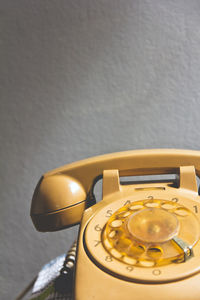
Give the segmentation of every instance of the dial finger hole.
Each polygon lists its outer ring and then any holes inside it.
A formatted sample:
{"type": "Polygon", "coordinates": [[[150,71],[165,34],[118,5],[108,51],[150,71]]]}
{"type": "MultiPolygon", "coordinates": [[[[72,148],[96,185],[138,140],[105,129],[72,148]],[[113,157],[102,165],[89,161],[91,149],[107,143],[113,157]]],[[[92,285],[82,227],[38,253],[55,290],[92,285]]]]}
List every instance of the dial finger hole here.
{"type": "Polygon", "coordinates": [[[136,255],[137,257],[141,255],[145,252],[145,250],[144,246],[140,245],[132,245],[129,250],[129,253],[133,255],[136,255]]]}
{"type": "Polygon", "coordinates": [[[165,203],[161,205],[162,208],[168,210],[173,209],[175,206],[172,204],[165,203]]]}
{"type": "Polygon", "coordinates": [[[124,217],[124,218],[130,215],[132,213],[128,211],[126,212],[125,212],[119,215],[120,217],[124,217]]]}
{"type": "Polygon", "coordinates": [[[178,208],[173,212],[176,214],[180,216],[184,217],[188,216],[189,212],[184,208],[178,208]]]}
{"type": "Polygon", "coordinates": [[[114,238],[116,236],[117,232],[114,230],[112,231],[108,234],[109,239],[110,238],[114,238]]]}
{"type": "Polygon", "coordinates": [[[152,267],[156,264],[155,263],[154,261],[147,260],[143,260],[139,262],[141,266],[146,267],[152,267]]]}
{"type": "Polygon", "coordinates": [[[122,220],[115,220],[111,222],[110,226],[114,228],[120,227],[122,224],[122,220]]]}
{"type": "Polygon", "coordinates": [[[154,207],[158,207],[161,205],[157,202],[150,202],[145,204],[146,207],[151,207],[149,208],[154,207]]]}
{"type": "Polygon", "coordinates": [[[112,248],[112,247],[109,241],[107,240],[109,239],[105,239],[104,242],[105,247],[108,249],[112,248]]]}
{"type": "Polygon", "coordinates": [[[116,241],[115,244],[115,248],[116,248],[121,251],[128,251],[129,247],[132,245],[132,241],[130,239],[126,238],[122,238],[122,239],[116,241]]]}
{"type": "Polygon", "coordinates": [[[123,255],[115,249],[114,248],[110,250],[111,255],[115,257],[115,258],[119,258],[123,255]]]}
{"type": "Polygon", "coordinates": [[[156,246],[154,247],[152,247],[148,248],[147,253],[148,256],[155,259],[159,259],[162,255],[163,251],[160,247],[156,246]]]}
{"type": "Polygon", "coordinates": [[[144,208],[144,206],[142,205],[134,205],[130,206],[130,209],[134,211],[137,210],[144,208]]]}
{"type": "Polygon", "coordinates": [[[137,261],[136,259],[125,256],[123,258],[124,263],[132,265],[134,265],[138,262],[137,261]]]}

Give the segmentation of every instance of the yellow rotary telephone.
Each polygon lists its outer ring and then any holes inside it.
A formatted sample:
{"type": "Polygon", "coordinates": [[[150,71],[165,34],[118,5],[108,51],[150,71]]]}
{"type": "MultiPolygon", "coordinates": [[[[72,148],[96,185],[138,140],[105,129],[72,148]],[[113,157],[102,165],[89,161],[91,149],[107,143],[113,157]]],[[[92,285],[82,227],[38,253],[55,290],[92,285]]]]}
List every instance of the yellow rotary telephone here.
{"type": "Polygon", "coordinates": [[[42,231],[56,231],[80,223],[74,285],[74,300],[104,299],[127,300],[138,299],[161,300],[195,300],[200,299],[200,197],[198,193],[196,175],[200,177],[200,151],[175,150],[171,149],[158,149],[156,150],[144,150],[130,151],[104,155],[80,161],[58,168],[43,175],[37,186],[32,200],[31,217],[37,230],[42,231]],[[129,184],[121,184],[119,178],[124,176],[145,175],[154,175],[156,174],[177,174],[176,180],[165,180],[142,182],[133,182],[129,184]],[[94,183],[103,176],[103,195],[102,200],[96,204],[93,192],[94,183]]]}

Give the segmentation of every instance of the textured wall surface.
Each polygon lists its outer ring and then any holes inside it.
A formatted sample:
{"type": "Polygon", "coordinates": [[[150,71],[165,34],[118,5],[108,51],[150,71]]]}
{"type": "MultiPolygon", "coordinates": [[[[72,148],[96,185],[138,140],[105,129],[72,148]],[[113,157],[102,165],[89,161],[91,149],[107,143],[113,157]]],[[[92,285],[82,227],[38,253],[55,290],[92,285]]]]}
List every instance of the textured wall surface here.
{"type": "Polygon", "coordinates": [[[175,1],[91,0],[20,1],[0,1],[0,148],[0,207],[0,232],[1,236],[0,257],[1,262],[0,285],[1,300],[14,299],[39,270],[41,266],[52,258],[66,251],[76,235],[77,228],[54,233],[37,233],[28,216],[34,187],[43,172],[61,165],[95,155],[124,150],[144,148],[181,148],[200,149],[199,115],[200,109],[200,1],[175,1]]]}

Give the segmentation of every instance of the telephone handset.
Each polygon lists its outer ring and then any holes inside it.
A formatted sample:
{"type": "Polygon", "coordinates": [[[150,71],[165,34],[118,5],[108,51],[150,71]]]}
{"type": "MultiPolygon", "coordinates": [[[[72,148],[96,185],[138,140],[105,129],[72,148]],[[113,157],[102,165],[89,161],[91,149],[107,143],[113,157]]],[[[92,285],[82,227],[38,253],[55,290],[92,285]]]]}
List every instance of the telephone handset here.
{"type": "Polygon", "coordinates": [[[31,217],[36,228],[40,231],[56,231],[80,223],[74,287],[74,300],[97,299],[111,299],[120,300],[124,298],[128,300],[146,299],[159,300],[172,299],[193,300],[200,299],[200,199],[197,186],[196,175],[200,177],[200,151],[165,149],[155,150],[136,150],[104,155],[84,160],[64,166],[44,174],[40,180],[33,195],[31,210],[31,217]],[[168,181],[164,180],[125,184],[120,183],[120,176],[149,175],[157,174],[177,174],[178,179],[168,181]],[[103,178],[103,200],[95,204],[93,189],[94,183],[102,176],[103,178]]]}

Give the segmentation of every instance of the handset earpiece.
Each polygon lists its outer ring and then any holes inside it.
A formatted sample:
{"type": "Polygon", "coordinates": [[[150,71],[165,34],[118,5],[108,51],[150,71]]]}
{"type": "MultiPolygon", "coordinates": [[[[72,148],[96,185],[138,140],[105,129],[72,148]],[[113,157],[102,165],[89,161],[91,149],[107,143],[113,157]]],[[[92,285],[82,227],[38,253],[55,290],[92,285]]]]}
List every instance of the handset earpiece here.
{"type": "Polygon", "coordinates": [[[35,226],[38,231],[56,231],[67,227],[72,226],[80,222],[84,210],[86,205],[87,194],[81,183],[77,180],[69,176],[60,174],[56,174],[42,177],[37,186],[34,193],[32,201],[31,212],[31,217],[33,222],[35,226]]]}

